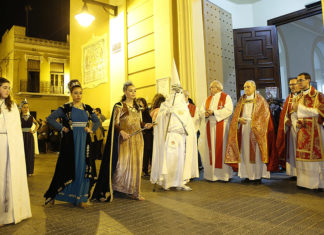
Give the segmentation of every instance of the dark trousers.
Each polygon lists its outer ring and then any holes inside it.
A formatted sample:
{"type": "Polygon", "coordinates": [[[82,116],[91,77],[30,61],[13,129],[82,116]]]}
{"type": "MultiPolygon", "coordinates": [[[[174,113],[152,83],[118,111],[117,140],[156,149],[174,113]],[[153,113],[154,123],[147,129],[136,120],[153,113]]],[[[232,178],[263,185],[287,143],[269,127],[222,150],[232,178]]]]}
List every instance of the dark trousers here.
{"type": "MultiPolygon", "coordinates": [[[[200,154],[198,149],[198,164],[199,168],[202,168],[203,167],[200,154]]],[[[198,140],[200,136],[200,131],[198,131],[197,134],[197,146],[198,144],[198,140]]]]}
{"type": "Polygon", "coordinates": [[[147,149],[146,150],[144,146],[143,166],[143,172],[146,174],[148,174],[148,168],[152,161],[152,148],[147,149]]]}
{"type": "Polygon", "coordinates": [[[45,139],[39,139],[38,142],[39,148],[39,152],[42,153],[47,153],[47,140],[45,139]]]}

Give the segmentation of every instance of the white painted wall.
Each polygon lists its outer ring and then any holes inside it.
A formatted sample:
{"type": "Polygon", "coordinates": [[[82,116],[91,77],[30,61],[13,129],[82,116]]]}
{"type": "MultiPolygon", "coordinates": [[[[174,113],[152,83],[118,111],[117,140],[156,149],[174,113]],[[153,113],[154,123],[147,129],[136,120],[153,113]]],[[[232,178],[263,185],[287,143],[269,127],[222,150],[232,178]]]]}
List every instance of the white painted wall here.
{"type": "Polygon", "coordinates": [[[313,46],[317,37],[319,37],[316,34],[308,33],[304,30],[298,27],[293,23],[289,23],[279,27],[278,30],[286,48],[285,49],[286,53],[288,56],[286,63],[287,67],[287,77],[294,77],[303,72],[308,72],[312,77],[314,76],[313,59],[313,46]]]}
{"type": "Polygon", "coordinates": [[[317,0],[261,0],[251,4],[235,3],[230,0],[209,0],[218,6],[231,13],[233,20],[233,28],[244,28],[262,26],[266,26],[268,20],[274,18],[299,10],[304,9],[305,5],[315,2],[317,0]]]}
{"type": "MultiPolygon", "coordinates": [[[[278,27],[278,35],[282,41],[285,58],[282,56],[280,56],[280,65],[282,66],[284,63],[284,58],[286,61],[286,66],[285,66],[287,77],[293,77],[297,76],[300,72],[305,72],[309,73],[314,81],[316,80],[319,90],[322,91],[322,86],[324,83],[324,74],[318,73],[316,64],[314,60],[314,48],[318,45],[323,45],[317,42],[324,42],[324,35],[321,27],[317,27],[318,23],[314,25],[313,29],[318,29],[316,30],[311,30],[311,28],[305,28],[305,24],[301,25],[297,23],[293,22],[288,24],[282,25],[278,27]]],[[[287,81],[281,70],[281,79],[282,83],[287,83],[287,81]]],[[[314,19],[315,17],[311,18],[314,19]]]]}
{"type": "Polygon", "coordinates": [[[304,9],[305,5],[315,2],[317,0],[262,0],[253,4],[253,27],[262,26],[266,26],[267,24],[267,20],[271,19],[303,9],[304,9]]]}
{"type": "Polygon", "coordinates": [[[253,5],[251,4],[237,4],[232,2],[228,0],[208,0],[223,9],[232,14],[233,28],[240,28],[253,27],[253,5]]]}

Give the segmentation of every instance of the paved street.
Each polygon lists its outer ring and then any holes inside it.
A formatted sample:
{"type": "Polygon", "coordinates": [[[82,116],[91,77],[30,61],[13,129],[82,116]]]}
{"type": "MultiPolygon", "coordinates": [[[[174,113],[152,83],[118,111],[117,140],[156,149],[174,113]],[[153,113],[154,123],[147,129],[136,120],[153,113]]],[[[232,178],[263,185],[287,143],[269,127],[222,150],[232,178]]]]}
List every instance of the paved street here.
{"type": "Polygon", "coordinates": [[[49,185],[55,166],[57,155],[53,154],[37,155],[35,165],[35,175],[28,178],[33,217],[15,225],[8,225],[0,228],[0,234],[148,234],[265,234],[324,234],[324,193],[320,193],[296,188],[296,182],[280,174],[273,174],[271,180],[263,180],[263,185],[242,184],[236,177],[231,183],[209,182],[201,180],[190,182],[193,192],[163,191],[152,192],[153,187],[148,180],[142,180],[142,191],[146,201],[136,201],[119,195],[112,203],[104,203],[94,202],[91,207],[84,209],[78,208],[66,203],[58,203],[51,207],[44,207],[43,194],[49,185]]]}

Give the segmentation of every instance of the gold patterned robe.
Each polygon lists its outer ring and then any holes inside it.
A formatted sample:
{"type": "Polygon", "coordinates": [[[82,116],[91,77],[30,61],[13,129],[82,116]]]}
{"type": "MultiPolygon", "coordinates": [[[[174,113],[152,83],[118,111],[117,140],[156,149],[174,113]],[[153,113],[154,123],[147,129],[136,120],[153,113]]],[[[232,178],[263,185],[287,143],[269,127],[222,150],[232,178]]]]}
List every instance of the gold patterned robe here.
{"type": "Polygon", "coordinates": [[[324,128],[323,124],[324,116],[324,97],[323,93],[319,92],[312,86],[308,91],[304,91],[299,98],[298,103],[299,103],[298,107],[297,116],[299,124],[301,124],[300,128],[297,133],[297,144],[296,159],[297,177],[297,185],[306,188],[313,189],[324,188],[324,153],[323,149],[324,137],[324,128]]]}
{"type": "Polygon", "coordinates": [[[310,87],[309,91],[300,98],[299,102],[299,109],[297,114],[299,121],[302,125],[297,134],[297,153],[296,157],[298,161],[324,161],[324,149],[321,137],[321,132],[323,131],[324,109],[324,95],[320,92],[317,91],[314,87],[310,87]],[[316,110],[314,111],[318,113],[313,115],[306,115],[301,113],[303,113],[302,109],[316,110]]]}
{"type": "MultiPolygon", "coordinates": [[[[137,197],[140,195],[141,176],[143,160],[143,152],[144,144],[142,132],[131,137],[127,140],[123,140],[121,134],[119,137],[119,149],[118,160],[116,170],[112,178],[112,182],[113,190],[128,194],[131,194],[137,197]]],[[[122,130],[129,134],[141,129],[142,120],[142,116],[140,111],[138,111],[134,108],[128,107],[124,102],[122,106],[117,106],[113,117],[115,121],[115,127],[118,131],[122,130]]]]}
{"type": "Polygon", "coordinates": [[[254,100],[247,100],[247,96],[243,95],[238,102],[233,114],[227,141],[227,145],[225,155],[225,162],[233,167],[236,171],[241,160],[242,127],[238,121],[242,114],[245,104],[253,102],[253,106],[251,120],[251,126],[249,143],[250,153],[249,162],[255,165],[256,159],[256,145],[258,145],[260,152],[261,161],[267,165],[267,171],[274,171],[278,170],[278,159],[276,155],[275,140],[274,129],[271,114],[268,103],[266,101],[262,96],[256,93],[254,100]]]}

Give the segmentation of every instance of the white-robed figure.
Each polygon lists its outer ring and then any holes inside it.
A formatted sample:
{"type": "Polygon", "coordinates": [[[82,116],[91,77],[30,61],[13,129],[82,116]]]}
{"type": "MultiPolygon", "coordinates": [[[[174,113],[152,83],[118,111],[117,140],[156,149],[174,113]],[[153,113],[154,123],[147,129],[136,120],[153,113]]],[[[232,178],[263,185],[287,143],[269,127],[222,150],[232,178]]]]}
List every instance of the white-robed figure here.
{"type": "Polygon", "coordinates": [[[151,176],[150,180],[154,184],[158,184],[166,190],[172,187],[188,191],[192,189],[185,184],[192,178],[199,177],[198,164],[197,139],[193,121],[185,101],[185,98],[182,92],[175,64],[173,64],[173,69],[171,79],[172,88],[170,97],[161,105],[158,115],[156,119],[157,125],[154,129],[154,139],[151,176]]]}
{"type": "Polygon", "coordinates": [[[224,163],[224,159],[226,148],[227,137],[229,129],[229,119],[233,112],[233,104],[230,96],[223,92],[223,85],[218,81],[216,80],[210,83],[210,95],[202,105],[199,111],[200,129],[200,135],[198,147],[201,156],[204,169],[204,178],[210,181],[228,181],[232,178],[233,172],[232,167],[224,163]]]}
{"type": "Polygon", "coordinates": [[[17,223],[24,219],[31,217],[31,212],[29,194],[27,179],[24,146],[21,128],[20,114],[16,105],[10,98],[9,92],[10,90],[10,84],[8,80],[0,77],[0,226],[7,224],[17,223]]]}

